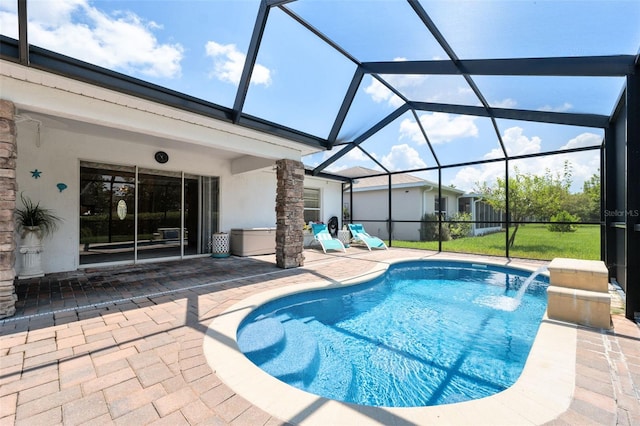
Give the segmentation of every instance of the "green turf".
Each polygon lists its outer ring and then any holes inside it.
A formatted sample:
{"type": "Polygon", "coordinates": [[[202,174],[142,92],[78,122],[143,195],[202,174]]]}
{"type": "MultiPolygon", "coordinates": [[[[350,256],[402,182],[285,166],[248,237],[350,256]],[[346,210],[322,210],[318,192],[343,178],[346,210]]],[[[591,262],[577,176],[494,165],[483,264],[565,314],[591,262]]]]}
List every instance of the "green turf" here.
{"type": "MultiPolygon", "coordinates": [[[[565,233],[550,232],[545,225],[527,224],[519,228],[516,237],[514,246],[510,250],[509,257],[550,260],[557,257],[562,257],[593,260],[600,260],[600,225],[579,225],[575,232],[565,233]]],[[[505,256],[505,231],[484,236],[463,238],[442,242],[442,251],[449,252],[474,253],[501,256],[505,256]]],[[[415,248],[433,250],[438,250],[438,243],[433,241],[427,242],[418,242],[394,240],[391,246],[398,247],[415,248]]]]}

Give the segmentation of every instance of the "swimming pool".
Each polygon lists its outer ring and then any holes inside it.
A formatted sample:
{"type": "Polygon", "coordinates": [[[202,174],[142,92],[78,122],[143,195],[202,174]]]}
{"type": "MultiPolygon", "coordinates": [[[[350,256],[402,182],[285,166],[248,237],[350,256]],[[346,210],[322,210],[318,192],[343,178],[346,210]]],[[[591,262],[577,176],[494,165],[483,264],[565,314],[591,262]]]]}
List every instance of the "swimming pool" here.
{"type": "Polygon", "coordinates": [[[371,281],[352,287],[301,293],[270,301],[251,312],[243,321],[237,335],[238,346],[254,363],[273,376],[295,387],[330,399],[371,406],[396,407],[414,407],[447,404],[482,398],[507,389],[519,378],[546,308],[546,276],[529,283],[526,279],[532,272],[499,266],[446,261],[414,261],[392,265],[387,272],[371,281]],[[528,289],[517,309],[511,309],[514,300],[521,294],[524,286],[528,289]]]}

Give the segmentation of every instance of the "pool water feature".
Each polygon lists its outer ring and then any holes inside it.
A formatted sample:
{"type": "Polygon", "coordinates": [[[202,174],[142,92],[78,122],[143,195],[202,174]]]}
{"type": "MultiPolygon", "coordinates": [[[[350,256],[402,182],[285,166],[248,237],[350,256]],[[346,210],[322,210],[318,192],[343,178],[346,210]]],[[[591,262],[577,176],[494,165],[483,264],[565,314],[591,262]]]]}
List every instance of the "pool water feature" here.
{"type": "Polygon", "coordinates": [[[509,388],[520,375],[546,307],[546,276],[531,282],[517,310],[509,311],[475,302],[483,297],[514,297],[526,282],[529,272],[505,267],[454,262],[415,261],[392,265],[386,273],[370,282],[351,287],[300,293],[269,302],[249,314],[242,323],[237,334],[238,346],[252,362],[273,376],[295,387],[327,398],[364,405],[391,407],[414,407],[447,404],[485,397],[509,388]]]}
{"type": "Polygon", "coordinates": [[[488,306],[507,311],[513,311],[518,308],[528,288],[541,273],[549,271],[546,265],[540,267],[529,275],[513,297],[504,295],[496,296],[482,296],[474,302],[484,304],[488,306]]]}

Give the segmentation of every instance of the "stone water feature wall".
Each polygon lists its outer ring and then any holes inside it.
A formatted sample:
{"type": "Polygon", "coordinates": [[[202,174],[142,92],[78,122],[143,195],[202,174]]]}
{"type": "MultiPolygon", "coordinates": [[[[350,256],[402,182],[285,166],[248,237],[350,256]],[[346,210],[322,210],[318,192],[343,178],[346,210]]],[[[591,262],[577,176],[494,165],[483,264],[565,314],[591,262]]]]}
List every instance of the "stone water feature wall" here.
{"type": "Polygon", "coordinates": [[[16,203],[16,161],[17,157],[16,128],[14,116],[15,108],[13,103],[5,100],[0,100],[0,319],[15,315],[15,303],[17,299],[14,286],[15,270],[15,223],[14,218],[16,203]]]}
{"type": "Polygon", "coordinates": [[[279,268],[292,268],[304,266],[303,244],[304,238],[303,234],[304,218],[304,166],[302,162],[284,159],[276,162],[277,170],[276,217],[276,263],[279,268]]]}
{"type": "Polygon", "coordinates": [[[596,328],[609,329],[613,326],[610,314],[611,306],[611,299],[608,289],[608,271],[603,261],[558,258],[554,258],[548,266],[550,277],[550,284],[547,290],[548,297],[547,314],[548,318],[596,328]]]}

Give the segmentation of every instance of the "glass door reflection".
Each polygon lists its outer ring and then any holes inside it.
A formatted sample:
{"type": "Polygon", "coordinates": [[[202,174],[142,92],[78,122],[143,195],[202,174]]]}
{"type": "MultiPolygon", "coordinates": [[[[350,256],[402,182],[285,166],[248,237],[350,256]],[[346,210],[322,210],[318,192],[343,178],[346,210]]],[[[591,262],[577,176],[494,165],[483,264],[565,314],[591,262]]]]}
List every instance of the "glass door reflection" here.
{"type": "Polygon", "coordinates": [[[130,167],[121,167],[117,170],[103,168],[99,165],[86,163],[80,169],[80,264],[84,264],[119,261],[129,261],[134,259],[134,240],[135,170],[130,167]]]}
{"type": "Polygon", "coordinates": [[[138,249],[137,258],[142,259],[164,257],[178,257],[182,255],[181,245],[189,236],[181,234],[182,224],[182,179],[179,173],[172,176],[165,172],[161,175],[154,171],[141,169],[138,174],[138,249]]]}

